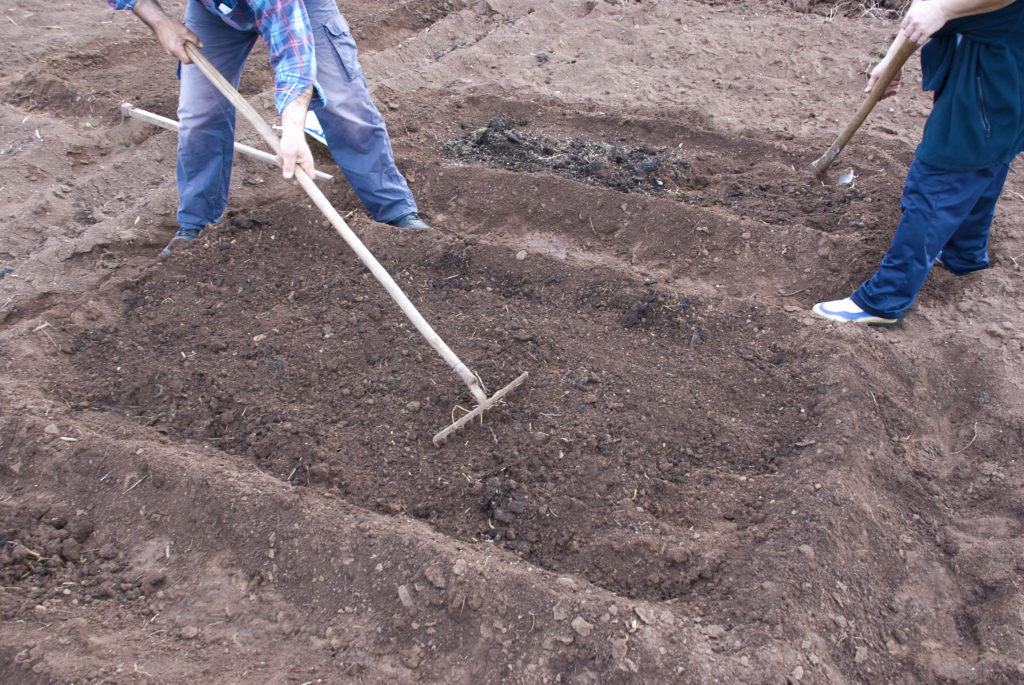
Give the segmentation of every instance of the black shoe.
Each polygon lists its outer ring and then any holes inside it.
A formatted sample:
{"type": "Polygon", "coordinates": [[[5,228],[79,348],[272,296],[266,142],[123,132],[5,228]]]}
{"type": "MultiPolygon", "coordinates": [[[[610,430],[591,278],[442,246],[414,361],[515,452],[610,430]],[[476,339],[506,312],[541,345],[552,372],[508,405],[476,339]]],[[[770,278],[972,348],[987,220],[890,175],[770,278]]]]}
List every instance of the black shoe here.
{"type": "Polygon", "coordinates": [[[386,223],[399,228],[408,229],[428,229],[431,227],[426,223],[424,222],[416,212],[413,212],[386,223]]]}
{"type": "Polygon", "coordinates": [[[196,239],[199,235],[202,229],[190,228],[179,228],[177,232],[161,252],[160,257],[164,258],[173,253],[181,251],[196,239]]]}

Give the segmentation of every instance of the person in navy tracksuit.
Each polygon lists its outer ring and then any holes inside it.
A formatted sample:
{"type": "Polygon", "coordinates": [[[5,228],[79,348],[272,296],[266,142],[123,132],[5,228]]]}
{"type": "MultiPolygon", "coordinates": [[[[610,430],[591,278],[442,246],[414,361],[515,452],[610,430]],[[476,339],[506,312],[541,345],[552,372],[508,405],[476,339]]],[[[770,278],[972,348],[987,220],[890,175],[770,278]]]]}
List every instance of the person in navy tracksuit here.
{"type": "Polygon", "coordinates": [[[921,57],[924,90],[935,91],[934,103],[905,183],[901,204],[902,214],[891,245],[876,273],[847,298],[813,305],[813,313],[834,321],[886,326],[896,324],[914,302],[935,262],[959,276],[989,267],[988,242],[994,211],[1012,161],[1024,147],[1024,0],[915,0],[904,18],[902,28],[882,62],[872,72],[867,89],[872,87],[887,63],[906,39],[923,46],[921,57]]]}

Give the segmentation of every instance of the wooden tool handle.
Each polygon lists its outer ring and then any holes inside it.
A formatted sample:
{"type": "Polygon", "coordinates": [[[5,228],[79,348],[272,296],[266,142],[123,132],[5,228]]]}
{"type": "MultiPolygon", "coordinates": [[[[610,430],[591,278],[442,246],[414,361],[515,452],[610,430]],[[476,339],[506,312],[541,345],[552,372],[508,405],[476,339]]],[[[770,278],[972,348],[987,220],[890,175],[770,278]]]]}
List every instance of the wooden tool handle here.
{"type": "MultiPolygon", "coordinates": [[[[419,312],[390,275],[354,233],[305,171],[300,167],[296,167],[295,178],[317,206],[363,263],[383,286],[416,328],[467,386],[479,404],[487,402],[487,396],[476,376],[457,357],[419,312]]],[[[281,154],[280,143],[274,130],[201,53],[193,43],[186,41],[185,50],[196,66],[253,125],[276,154],[281,154]]]]}
{"type": "MultiPolygon", "coordinates": [[[[122,103],[121,108],[122,114],[155,126],[177,132],[180,128],[180,124],[175,120],[140,109],[129,103],[122,103]]],[[[235,141],[234,146],[235,151],[253,158],[262,160],[279,167],[278,158],[268,153],[235,141]]],[[[332,181],[334,177],[316,169],[315,174],[317,179],[328,181],[332,181]]]]}
{"type": "Polygon", "coordinates": [[[889,85],[910,56],[920,47],[909,40],[905,40],[896,53],[887,67],[880,75],[866,98],[849,123],[826,152],[811,164],[819,179],[823,179],[824,175],[841,151],[860,127],[874,107],[882,98],[889,85]]]}

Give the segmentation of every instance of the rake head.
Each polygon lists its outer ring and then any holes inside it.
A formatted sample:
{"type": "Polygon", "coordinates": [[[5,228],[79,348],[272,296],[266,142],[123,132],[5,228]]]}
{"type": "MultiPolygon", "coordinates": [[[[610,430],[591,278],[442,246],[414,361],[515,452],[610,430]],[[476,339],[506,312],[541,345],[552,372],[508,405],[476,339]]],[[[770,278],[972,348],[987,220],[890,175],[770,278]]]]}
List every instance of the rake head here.
{"type": "Polygon", "coordinates": [[[510,383],[494,393],[489,398],[484,395],[478,398],[479,404],[471,411],[442,430],[433,437],[433,443],[436,447],[444,444],[450,435],[489,409],[520,385],[528,378],[528,372],[524,372],[510,383]]]}

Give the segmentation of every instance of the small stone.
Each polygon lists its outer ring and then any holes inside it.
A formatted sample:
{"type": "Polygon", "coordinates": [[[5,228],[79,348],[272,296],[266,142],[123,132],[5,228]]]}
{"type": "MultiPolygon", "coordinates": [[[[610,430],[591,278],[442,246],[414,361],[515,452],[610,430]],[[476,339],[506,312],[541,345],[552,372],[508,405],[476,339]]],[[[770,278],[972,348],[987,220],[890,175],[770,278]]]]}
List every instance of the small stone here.
{"type": "Polygon", "coordinates": [[[677,545],[671,545],[666,551],[664,556],[667,562],[673,566],[679,566],[688,562],[690,558],[690,553],[685,547],[677,545]]]}
{"type": "Polygon", "coordinates": [[[410,669],[416,669],[422,663],[424,655],[424,650],[422,646],[416,644],[411,647],[399,651],[399,656],[403,665],[410,669]]]}
{"type": "MultiPolygon", "coordinates": [[[[12,565],[19,564],[25,560],[29,556],[28,549],[22,545],[15,542],[11,547],[8,548],[8,563],[12,565]]],[[[3,560],[3,555],[0,555],[0,560],[3,560]]]]}
{"type": "Polygon", "coordinates": [[[458,559],[454,562],[452,570],[453,574],[457,576],[461,576],[465,574],[467,567],[467,562],[463,559],[458,559]]]}
{"type": "Polygon", "coordinates": [[[179,633],[182,638],[190,640],[196,638],[199,633],[199,629],[195,626],[190,625],[182,627],[179,633]]]}
{"type": "Polygon", "coordinates": [[[634,608],[636,614],[644,623],[649,625],[654,623],[655,617],[652,611],[641,605],[634,608]]]}
{"type": "Polygon", "coordinates": [[[798,682],[801,681],[804,675],[804,670],[802,666],[798,665],[794,668],[791,674],[791,679],[798,682]]]}
{"type": "Polygon", "coordinates": [[[705,632],[710,639],[716,640],[721,639],[725,635],[727,631],[725,627],[719,624],[712,624],[705,627],[705,632]]]}
{"type": "Polygon", "coordinates": [[[414,608],[415,604],[408,587],[405,585],[399,585],[397,589],[399,599],[404,607],[408,609],[414,608]]]}
{"type": "Polygon", "coordinates": [[[566,609],[560,605],[556,605],[553,609],[553,619],[560,622],[566,620],[568,616],[566,609]]]}
{"type": "Polygon", "coordinates": [[[81,546],[77,541],[69,537],[62,544],[60,554],[66,561],[73,562],[79,561],[82,557],[81,546]]]}
{"type": "Polygon", "coordinates": [[[149,589],[156,589],[161,587],[166,583],[167,577],[165,572],[158,570],[154,570],[144,576],[142,582],[145,587],[149,589]]]}
{"type": "Polygon", "coordinates": [[[70,523],[69,529],[71,537],[78,543],[84,543],[94,531],[94,525],[91,521],[85,520],[77,520],[70,523]]]}
{"type": "Polygon", "coordinates": [[[429,566],[424,570],[424,575],[433,586],[438,589],[443,589],[447,586],[447,581],[442,570],[436,566],[429,566]]]}
{"type": "Polygon", "coordinates": [[[521,250],[517,252],[515,256],[518,261],[522,261],[526,259],[527,255],[527,254],[526,250],[521,250]]]}
{"type": "Polygon", "coordinates": [[[316,483],[326,483],[330,481],[330,467],[326,464],[322,463],[320,464],[316,464],[310,467],[307,474],[311,482],[316,483]]]}
{"type": "Polygon", "coordinates": [[[806,558],[812,562],[816,560],[816,555],[814,549],[809,544],[799,545],[798,549],[806,558]]]}
{"type": "Polygon", "coordinates": [[[624,637],[619,639],[613,638],[611,641],[611,653],[614,659],[621,661],[621,660],[625,659],[628,653],[628,639],[624,637]]]}
{"type": "Polygon", "coordinates": [[[581,616],[576,616],[570,624],[575,632],[582,637],[587,637],[593,630],[594,626],[588,622],[581,616]]]}

